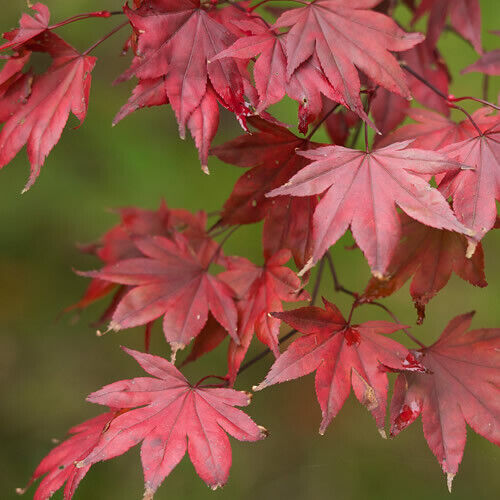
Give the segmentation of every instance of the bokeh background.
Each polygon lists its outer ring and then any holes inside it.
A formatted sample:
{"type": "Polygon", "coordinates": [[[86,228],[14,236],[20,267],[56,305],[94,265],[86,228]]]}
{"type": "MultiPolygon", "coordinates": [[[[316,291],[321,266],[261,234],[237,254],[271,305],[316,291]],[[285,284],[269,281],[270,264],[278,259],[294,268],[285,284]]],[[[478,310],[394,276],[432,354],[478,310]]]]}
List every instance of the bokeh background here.
{"type": "MultiPolygon", "coordinates": [[[[117,347],[121,344],[142,349],[142,330],[130,330],[97,338],[91,325],[106,305],[101,303],[80,315],[60,313],[80,297],[88,283],[71,269],[93,269],[97,261],[79,253],[74,244],[94,241],[118,220],[110,209],[125,206],[156,208],[163,197],[171,207],[211,211],[219,209],[242,170],[211,159],[211,176],[202,174],[192,140],[180,141],[173,113],[167,107],[137,112],[112,129],[111,119],[128,97],[134,82],[111,87],[112,80],[128,66],[129,57],[118,57],[126,32],[114,37],[96,51],[99,61],[94,72],[90,110],[84,126],[79,131],[68,128],[48,159],[35,186],[25,195],[20,194],[28,176],[28,162],[24,151],[0,173],[0,499],[15,498],[14,488],[25,484],[38,462],[52,448],[51,438],[62,438],[69,427],[101,411],[83,400],[87,394],[109,382],[138,375],[141,370],[117,347]]],[[[233,467],[227,487],[212,494],[195,474],[190,462],[185,458],[158,491],[157,498],[193,499],[206,498],[239,500],[280,498],[295,499],[436,499],[448,497],[441,469],[426,445],[419,422],[391,441],[382,441],[368,412],[351,399],[322,438],[317,434],[320,418],[311,376],[257,393],[248,412],[271,432],[269,439],[256,444],[233,442],[233,467]]],[[[489,287],[478,290],[455,277],[429,306],[425,325],[414,328],[414,334],[426,342],[434,341],[452,316],[477,309],[473,327],[500,327],[500,231],[492,231],[484,240],[489,287]]],[[[500,455],[496,447],[470,431],[461,470],[454,483],[454,499],[491,498],[500,492],[500,455]]],[[[80,486],[76,499],[134,499],[142,496],[142,475],[137,447],[118,459],[96,465],[80,486]]],[[[459,75],[460,70],[478,58],[472,49],[451,33],[446,33],[439,45],[452,70],[454,95],[481,95],[481,75],[459,75]]],[[[345,236],[332,251],[344,286],[359,290],[365,285],[370,273],[359,251],[344,250],[350,238],[345,236]]],[[[87,20],[60,30],[70,43],[83,50],[121,20],[87,20]]],[[[55,21],[86,11],[121,8],[120,0],[46,0],[55,21]]],[[[261,258],[260,225],[239,230],[226,246],[228,253],[243,255],[259,262],[261,258]]],[[[499,0],[482,0],[484,48],[497,48],[499,39],[488,32],[500,28],[499,0]]],[[[222,347],[185,371],[194,380],[209,372],[225,372],[225,351],[222,347]]],[[[416,322],[407,286],[386,302],[408,325],[416,322]]],[[[12,28],[27,5],[25,0],[2,1],[0,31],[12,28]]],[[[247,390],[262,379],[273,360],[267,358],[246,371],[237,382],[238,388],[247,390]]],[[[217,143],[242,134],[233,118],[224,114],[217,143]]],[[[328,278],[320,291],[346,311],[350,304],[344,296],[336,296],[328,278]]],[[[165,356],[169,352],[159,330],[154,331],[152,352],[165,356]]],[[[295,123],[295,103],[287,103],[276,108],[283,120],[295,123]]],[[[355,320],[383,318],[373,308],[359,309],[355,320]]],[[[495,101],[499,90],[498,79],[490,84],[490,100],[495,101]]],[[[408,21],[408,15],[400,10],[401,22],[408,21]]],[[[318,140],[327,139],[318,132],[318,140]]]]}

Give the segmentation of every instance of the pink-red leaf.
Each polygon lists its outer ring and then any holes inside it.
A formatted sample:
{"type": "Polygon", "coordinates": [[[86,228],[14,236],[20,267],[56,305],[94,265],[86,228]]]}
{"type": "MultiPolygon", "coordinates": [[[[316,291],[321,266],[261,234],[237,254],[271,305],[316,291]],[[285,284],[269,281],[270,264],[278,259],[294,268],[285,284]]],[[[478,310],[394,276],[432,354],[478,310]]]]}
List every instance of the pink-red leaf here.
{"type": "Polygon", "coordinates": [[[374,275],[381,277],[386,271],[400,237],[400,223],[396,209],[396,205],[413,218],[427,225],[459,232],[469,232],[466,228],[456,220],[445,198],[421,177],[451,170],[458,171],[459,164],[438,153],[415,149],[406,149],[410,142],[401,142],[369,153],[338,146],[330,146],[298,153],[313,162],[301,170],[284,185],[270,192],[268,196],[288,195],[299,196],[318,195],[326,191],[315,211],[313,232],[314,244],[313,256],[302,272],[313,266],[323,255],[344,233],[350,226],[355,240],[364,253],[374,275]]]}
{"type": "Polygon", "coordinates": [[[141,253],[141,257],[132,259],[121,260],[98,271],[82,274],[101,280],[131,286],[130,290],[122,297],[113,313],[110,328],[117,330],[146,324],[163,315],[163,331],[174,352],[185,347],[190,341],[200,333],[207,320],[209,310],[237,343],[237,313],[229,287],[207,272],[208,266],[215,254],[195,253],[184,236],[178,233],[173,240],[159,236],[141,239],[134,242],[141,253]]]}
{"type": "Polygon", "coordinates": [[[55,492],[65,485],[63,495],[64,500],[71,500],[79,484],[90,469],[90,465],[80,468],[75,467],[75,462],[85,459],[97,444],[101,437],[106,431],[111,421],[117,416],[118,412],[110,411],[89,420],[74,427],[69,430],[70,437],[54,448],[39,464],[30,480],[29,484],[45,475],[39,485],[34,495],[34,500],[47,500],[52,497],[55,492]]]}
{"type": "Polygon", "coordinates": [[[448,485],[451,490],[451,482],[457,471],[462,458],[466,440],[466,422],[477,432],[493,443],[500,445],[500,329],[480,329],[467,332],[474,313],[468,313],[454,318],[448,325],[436,343],[415,353],[422,365],[429,371],[425,374],[403,373],[398,376],[391,406],[391,434],[396,435],[421,415],[425,437],[429,446],[448,476],[448,485]]]}
{"type": "Polygon", "coordinates": [[[398,324],[381,321],[374,321],[356,325],[348,324],[337,307],[325,300],[325,309],[312,306],[273,315],[305,335],[293,342],[283,354],[277,359],[263,382],[253,390],[261,390],[271,385],[301,377],[315,371],[316,394],[322,410],[322,421],[319,433],[324,434],[327,427],[340,410],[350,393],[351,385],[357,398],[372,414],[381,433],[384,429],[388,384],[386,369],[407,370],[417,370],[421,368],[406,348],[395,341],[381,334],[390,334],[405,327],[398,324]]]}
{"type": "Polygon", "coordinates": [[[410,288],[410,293],[414,301],[421,322],[425,315],[425,306],[447,283],[453,272],[473,285],[483,287],[487,285],[484,273],[484,256],[482,246],[478,246],[472,258],[466,258],[467,240],[462,234],[436,229],[420,224],[401,213],[402,225],[402,237],[395,252],[388,269],[388,279],[380,280],[372,277],[363,295],[369,299],[389,296],[400,288],[413,276],[410,288]]]}
{"type": "Polygon", "coordinates": [[[356,67],[369,76],[374,82],[405,97],[409,97],[409,91],[401,68],[389,51],[405,51],[424,40],[421,34],[408,34],[401,30],[393,20],[383,14],[368,10],[380,1],[324,0],[307,4],[303,7],[285,11],[275,23],[275,27],[292,27],[286,35],[287,77],[290,78],[300,65],[313,55],[317,56],[322,69],[328,80],[337,93],[336,101],[346,105],[361,116],[365,116],[359,95],[360,81],[356,67]]]}
{"type": "Polygon", "coordinates": [[[117,408],[134,408],[114,419],[98,444],[86,458],[78,463],[77,467],[87,467],[96,462],[116,457],[142,441],[141,456],[145,481],[145,498],[150,499],[163,481],[181,460],[187,451],[198,475],[213,489],[224,485],[227,481],[231,464],[231,447],[226,433],[241,441],[256,441],[265,437],[265,431],[254,423],[247,415],[234,406],[247,406],[250,401],[248,394],[226,388],[206,388],[202,386],[192,386],[172,364],[159,357],[125,349],[151,377],[144,377],[120,381],[109,385],[89,396],[88,401],[117,408]]]}
{"type": "Polygon", "coordinates": [[[29,189],[39,175],[40,169],[49,153],[59,140],[71,112],[83,123],[86,116],[91,82],[91,72],[95,65],[96,59],[90,56],[82,55],[56,35],[47,31],[27,44],[28,49],[49,53],[54,60],[46,73],[34,79],[29,97],[23,102],[19,102],[17,108],[7,120],[0,133],[0,169],[12,160],[23,146],[27,144],[28,157],[31,164],[31,175],[23,191],[29,189]]]}

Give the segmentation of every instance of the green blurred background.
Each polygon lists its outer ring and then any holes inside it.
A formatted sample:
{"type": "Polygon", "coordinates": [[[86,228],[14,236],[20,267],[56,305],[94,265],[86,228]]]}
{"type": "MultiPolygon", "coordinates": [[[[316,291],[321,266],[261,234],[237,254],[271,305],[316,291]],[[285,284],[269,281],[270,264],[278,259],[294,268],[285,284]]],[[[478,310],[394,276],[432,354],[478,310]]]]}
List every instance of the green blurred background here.
{"type": "MultiPolygon", "coordinates": [[[[118,220],[109,208],[133,205],[155,209],[163,196],[171,207],[211,211],[219,209],[242,170],[211,159],[211,176],[201,173],[193,142],[179,140],[173,113],[167,107],[137,112],[112,129],[110,124],[115,113],[127,99],[134,82],[113,87],[110,82],[128,66],[129,57],[118,57],[126,33],[121,33],[95,51],[100,60],[94,72],[89,113],[84,126],[76,131],[68,128],[47,161],[35,186],[27,194],[19,195],[28,177],[28,164],[24,151],[0,173],[0,353],[1,422],[0,431],[0,499],[15,498],[14,488],[25,484],[38,462],[52,448],[51,438],[62,438],[69,427],[101,411],[84,401],[85,395],[107,383],[140,374],[139,368],[117,347],[121,344],[142,350],[142,330],[131,330],[98,338],[90,324],[106,306],[99,304],[79,316],[59,314],[80,297],[88,283],[71,270],[95,268],[97,261],[76,251],[75,243],[94,241],[118,220]]],[[[226,487],[212,494],[197,476],[186,458],[160,488],[156,498],[272,499],[277,498],[399,499],[448,498],[441,469],[426,445],[419,421],[393,441],[382,441],[368,412],[351,399],[322,438],[317,433],[320,417],[311,376],[256,394],[248,413],[271,431],[269,439],[256,444],[233,442],[233,467],[226,487]]],[[[434,341],[452,316],[474,309],[478,310],[473,327],[500,327],[499,299],[500,295],[500,231],[493,231],[485,237],[486,273],[491,285],[478,290],[455,277],[429,306],[425,324],[413,330],[425,343],[434,341]]],[[[500,491],[499,454],[495,446],[470,431],[463,462],[452,493],[455,499],[490,498],[500,491]]],[[[96,465],[78,489],[76,499],[129,499],[142,497],[142,476],[137,447],[121,458],[96,465]]],[[[456,95],[481,95],[480,74],[458,75],[460,70],[478,58],[467,44],[448,32],[439,43],[455,78],[451,91],[456,95]]],[[[346,236],[332,251],[344,286],[359,290],[365,286],[370,272],[360,252],[344,250],[351,240],[346,236]]],[[[121,20],[98,20],[83,21],[59,30],[68,41],[83,50],[121,20]]],[[[121,8],[120,0],[47,0],[54,22],[85,11],[121,8]]],[[[246,256],[258,262],[261,258],[260,225],[239,230],[227,245],[227,252],[246,256]]],[[[487,31],[500,28],[499,0],[481,0],[485,49],[497,48],[499,40],[487,31]]],[[[225,372],[225,351],[222,347],[185,371],[194,380],[209,372],[225,372]]],[[[416,322],[407,287],[385,302],[407,323],[416,322]]],[[[2,2],[0,31],[13,27],[27,4],[24,0],[2,2]]],[[[267,358],[246,371],[237,382],[238,388],[247,390],[262,379],[273,360],[267,358]]],[[[216,143],[241,134],[240,128],[233,118],[224,114],[216,143]]],[[[346,311],[350,304],[344,296],[335,296],[328,278],[320,291],[346,311]]],[[[169,352],[159,330],[154,331],[153,352],[164,356],[169,352]]],[[[292,124],[295,119],[295,104],[288,103],[277,108],[281,117],[292,124]]],[[[376,310],[362,307],[356,314],[356,320],[382,318],[376,310]]],[[[498,79],[490,84],[490,100],[495,101],[499,88],[498,79]]],[[[402,11],[400,19],[404,21],[409,17],[402,11]]],[[[317,140],[327,140],[320,132],[317,140]]]]}

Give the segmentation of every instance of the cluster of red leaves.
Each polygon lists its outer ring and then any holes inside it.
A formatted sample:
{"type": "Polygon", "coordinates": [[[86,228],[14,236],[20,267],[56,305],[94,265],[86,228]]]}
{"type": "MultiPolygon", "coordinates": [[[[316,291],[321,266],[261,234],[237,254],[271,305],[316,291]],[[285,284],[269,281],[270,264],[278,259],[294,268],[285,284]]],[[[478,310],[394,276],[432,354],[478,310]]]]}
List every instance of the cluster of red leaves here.
{"type": "Polygon", "coordinates": [[[51,451],[35,471],[32,481],[45,475],[34,498],[47,499],[64,484],[64,499],[70,499],[90,465],[119,455],[142,441],[141,456],[145,476],[145,500],[150,498],[187,451],[198,474],[213,489],[227,482],[232,455],[226,432],[239,440],[258,441],[266,434],[243,412],[233,407],[249,405],[249,395],[232,389],[255,335],[277,359],[257,390],[316,371],[316,394],[322,411],[321,434],[339,412],[353,387],[354,395],[372,414],[384,437],[389,372],[398,372],[391,410],[391,435],[394,436],[422,414],[425,438],[448,476],[448,484],[456,474],[465,444],[465,421],[477,432],[499,445],[500,329],[484,329],[467,332],[472,314],[456,317],[433,346],[413,351],[388,336],[399,330],[408,332],[397,320],[352,323],[354,309],[381,297],[388,297],[412,277],[410,290],[421,323],[425,316],[425,306],[446,285],[452,273],[477,286],[486,286],[482,240],[497,225],[497,201],[500,201],[500,116],[491,110],[499,107],[480,101],[486,105],[458,124],[449,116],[459,99],[449,95],[450,74],[436,44],[447,23],[476,49],[481,58],[463,71],[499,75],[499,51],[482,53],[478,0],[401,0],[413,13],[413,22],[428,14],[427,34],[407,33],[391,18],[396,2],[379,0],[319,0],[267,11],[262,17],[248,1],[137,0],[122,7],[127,20],[81,54],[52,32],[66,23],[91,17],[111,17],[110,11],[83,14],[51,26],[47,6],[35,3],[33,17],[22,15],[19,28],[3,35],[7,41],[0,50],[11,50],[0,73],[0,168],[7,164],[26,143],[32,172],[25,190],[32,185],[72,112],[82,123],[87,111],[94,57],[88,55],[103,40],[127,24],[131,29],[124,51],[132,50],[132,66],[115,81],[139,80],[129,100],[117,114],[114,124],[140,108],[170,104],[174,111],[182,139],[188,127],[206,173],[209,153],[230,164],[247,169],[236,183],[217,219],[207,230],[207,214],[170,209],[163,202],[158,210],[120,209],[121,221],[97,242],[82,249],[100,258],[102,269],[81,274],[93,278],[82,300],[72,307],[83,308],[112,293],[111,303],[100,319],[116,331],[144,325],[147,351],[153,322],[161,318],[165,340],[171,345],[171,362],[149,354],[126,350],[152,376],[118,381],[89,396],[88,401],[110,407],[110,411],[71,430],[72,437],[51,451]],[[314,305],[284,312],[282,303],[309,300],[301,279],[349,229],[374,274],[362,295],[342,289],[355,298],[347,321],[334,304],[324,300],[325,310],[314,305]],[[238,256],[226,256],[214,238],[234,227],[263,221],[262,267],[238,256]],[[191,386],[175,366],[176,352],[192,344],[184,365],[217,348],[228,336],[226,376],[208,376],[191,386]],[[217,147],[210,148],[219,126],[219,105],[233,113],[246,133],[217,147]],[[294,134],[267,111],[286,96],[298,103],[298,130],[304,137],[294,134]],[[33,51],[47,53],[53,59],[48,71],[38,76],[29,66],[33,51]],[[283,321],[303,335],[280,354],[280,324],[283,321]],[[333,144],[320,144],[311,140],[318,127],[324,124],[333,144]],[[359,131],[365,126],[365,150],[355,149],[359,131]],[[379,133],[371,145],[367,134],[367,124],[379,133]],[[409,108],[411,96],[426,108],[409,108]],[[209,385],[203,383],[209,377],[222,379],[222,383],[209,385]],[[300,273],[286,266],[292,257],[300,273]],[[415,122],[400,126],[408,116],[415,122]]]}

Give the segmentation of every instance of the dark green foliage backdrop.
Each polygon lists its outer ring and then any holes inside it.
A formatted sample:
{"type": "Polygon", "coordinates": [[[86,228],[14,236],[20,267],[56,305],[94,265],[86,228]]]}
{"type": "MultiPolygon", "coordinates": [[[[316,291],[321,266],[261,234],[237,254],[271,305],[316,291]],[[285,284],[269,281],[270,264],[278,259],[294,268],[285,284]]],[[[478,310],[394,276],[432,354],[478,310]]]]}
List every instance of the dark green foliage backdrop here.
{"type": "MultiPolygon", "coordinates": [[[[98,338],[90,324],[105,306],[99,304],[80,316],[59,314],[79,298],[87,283],[72,272],[72,268],[91,269],[97,262],[77,252],[74,243],[93,241],[118,220],[109,208],[131,205],[155,209],[163,196],[170,206],[211,211],[219,208],[242,170],[211,160],[211,176],[201,173],[193,143],[179,140],[173,113],[167,109],[138,112],[111,130],[111,119],[130,94],[131,84],[112,87],[109,83],[127,66],[129,58],[119,58],[122,34],[98,49],[99,62],[95,71],[88,119],[79,131],[67,130],[48,160],[36,185],[24,196],[19,195],[29,173],[25,152],[0,173],[0,384],[1,396],[0,499],[15,498],[14,487],[24,485],[36,465],[52,446],[50,438],[63,437],[66,429],[100,411],[84,401],[85,395],[107,383],[141,373],[137,366],[117,346],[122,344],[142,350],[142,331],[127,331],[98,338]]],[[[397,499],[448,498],[444,479],[423,438],[420,423],[413,426],[394,441],[382,441],[369,414],[351,400],[322,438],[317,433],[320,417],[311,377],[257,393],[248,412],[271,432],[271,438],[256,444],[233,443],[233,467],[228,485],[212,494],[195,474],[189,462],[184,460],[158,492],[158,498],[266,499],[397,499]]],[[[455,277],[428,308],[427,321],[414,332],[427,343],[434,340],[451,317],[472,309],[478,310],[473,327],[500,327],[499,299],[500,295],[500,231],[493,231],[485,238],[486,272],[491,284],[487,289],[475,289],[455,277]]],[[[454,499],[489,498],[500,490],[499,455],[495,446],[470,432],[462,467],[455,481],[454,499]]],[[[143,484],[137,448],[120,459],[97,465],[80,486],[76,499],[117,499],[140,498],[143,484]]],[[[452,88],[455,95],[480,94],[481,78],[477,73],[459,77],[458,71],[478,58],[471,48],[452,34],[445,34],[440,45],[455,78],[452,88]]],[[[349,239],[343,238],[332,251],[344,285],[360,290],[370,275],[360,252],[343,250],[349,239]]],[[[83,50],[110,29],[116,19],[86,21],[61,29],[70,43],[83,50]]],[[[54,20],[85,11],[121,8],[117,0],[48,0],[54,20]]],[[[227,252],[244,255],[257,262],[260,258],[260,227],[240,229],[227,245],[227,252]]],[[[498,0],[482,0],[485,49],[493,49],[499,40],[487,31],[500,28],[498,0]]],[[[186,371],[193,378],[225,369],[225,353],[223,347],[186,371]]],[[[406,287],[387,301],[405,323],[414,324],[415,313],[406,287]]],[[[0,31],[15,26],[26,1],[3,2],[0,31]]],[[[265,359],[239,378],[237,388],[248,389],[262,379],[272,360],[265,359]]],[[[224,116],[218,142],[240,134],[239,126],[232,118],[224,116]]],[[[345,309],[348,301],[334,293],[327,279],[321,292],[345,309]]],[[[167,355],[167,347],[158,330],[154,333],[153,352],[167,355]]],[[[282,118],[294,121],[295,105],[281,105],[282,118]]],[[[378,312],[366,307],[357,313],[357,319],[376,319],[378,312]]],[[[495,101],[500,86],[492,82],[489,99],[495,101]]]]}

